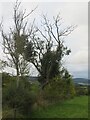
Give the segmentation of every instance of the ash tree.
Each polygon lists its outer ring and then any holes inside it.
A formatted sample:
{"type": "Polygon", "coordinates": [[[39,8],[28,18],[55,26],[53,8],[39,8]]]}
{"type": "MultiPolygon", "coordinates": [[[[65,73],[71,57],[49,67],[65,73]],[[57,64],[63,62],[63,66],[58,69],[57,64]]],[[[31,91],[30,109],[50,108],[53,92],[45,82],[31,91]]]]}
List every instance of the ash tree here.
{"type": "Polygon", "coordinates": [[[39,77],[39,81],[41,84],[42,89],[49,83],[52,78],[58,75],[61,75],[59,76],[64,77],[66,69],[63,67],[63,57],[70,54],[71,50],[66,46],[65,46],[64,42],[64,38],[69,35],[73,31],[76,26],[74,26],[72,25],[65,28],[62,27],[61,18],[59,13],[56,17],[53,17],[53,23],[49,21],[45,15],[43,15],[43,20],[41,26],[42,26],[41,28],[37,27],[36,28],[36,32],[33,33],[31,37],[35,55],[31,57],[31,54],[29,54],[31,50],[30,48],[29,50],[31,44],[28,44],[26,48],[27,54],[25,54],[26,60],[30,62],[35,66],[39,73],[40,79],[39,77]]]}

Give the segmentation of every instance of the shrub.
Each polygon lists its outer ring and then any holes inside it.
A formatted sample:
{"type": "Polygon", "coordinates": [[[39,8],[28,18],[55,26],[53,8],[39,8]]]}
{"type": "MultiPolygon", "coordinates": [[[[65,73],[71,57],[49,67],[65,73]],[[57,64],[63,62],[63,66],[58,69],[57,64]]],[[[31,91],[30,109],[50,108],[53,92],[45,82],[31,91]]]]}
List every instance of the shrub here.
{"type": "Polygon", "coordinates": [[[14,109],[15,109],[21,113],[26,114],[28,114],[29,111],[30,113],[32,109],[32,105],[33,105],[35,101],[35,97],[31,92],[31,86],[29,82],[23,78],[21,78],[19,82],[19,87],[17,88],[16,80],[9,82],[7,86],[3,88],[3,92],[2,90],[3,94],[2,96],[3,102],[3,109],[6,104],[9,108],[14,109]]]}
{"type": "Polygon", "coordinates": [[[82,95],[88,95],[88,87],[82,86],[77,86],[75,87],[76,91],[76,94],[77,96],[82,95]]]}
{"type": "Polygon", "coordinates": [[[43,91],[44,97],[45,99],[49,99],[51,101],[63,100],[64,99],[74,97],[75,93],[74,85],[73,84],[72,79],[64,79],[59,76],[56,77],[49,81],[51,82],[45,87],[44,92],[43,91]]]}
{"type": "Polygon", "coordinates": [[[8,73],[3,72],[2,75],[2,86],[5,87],[12,81],[15,80],[15,77],[12,76],[8,73]]]}
{"type": "Polygon", "coordinates": [[[7,106],[4,106],[2,113],[3,119],[12,118],[24,118],[25,116],[18,111],[16,113],[16,117],[15,114],[14,109],[11,108],[7,106]]]}

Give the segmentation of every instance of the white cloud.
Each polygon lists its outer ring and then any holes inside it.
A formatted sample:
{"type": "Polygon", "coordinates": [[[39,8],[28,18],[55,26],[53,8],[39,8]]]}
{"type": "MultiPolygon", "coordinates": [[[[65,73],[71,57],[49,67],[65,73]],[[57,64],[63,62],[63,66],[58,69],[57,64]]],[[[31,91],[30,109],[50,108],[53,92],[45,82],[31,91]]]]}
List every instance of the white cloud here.
{"type": "Polygon", "coordinates": [[[88,51],[86,50],[81,50],[79,51],[75,54],[73,56],[69,57],[67,64],[71,64],[78,65],[88,64],[88,51]]]}
{"type": "Polygon", "coordinates": [[[84,77],[88,78],[88,53],[87,49],[83,49],[85,50],[81,50],[79,51],[75,54],[67,59],[65,66],[74,77],[84,77]]]}

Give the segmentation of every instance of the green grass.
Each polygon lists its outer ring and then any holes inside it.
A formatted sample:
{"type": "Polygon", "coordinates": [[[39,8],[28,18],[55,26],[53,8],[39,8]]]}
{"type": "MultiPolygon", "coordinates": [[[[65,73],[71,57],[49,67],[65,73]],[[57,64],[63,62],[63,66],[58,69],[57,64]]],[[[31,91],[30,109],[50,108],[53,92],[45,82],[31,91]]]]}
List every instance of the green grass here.
{"type": "Polygon", "coordinates": [[[79,96],[81,97],[76,97],[73,99],[68,100],[63,102],[64,103],[58,103],[44,108],[40,108],[32,113],[32,117],[39,118],[88,118],[88,97],[86,96],[79,96]]]}

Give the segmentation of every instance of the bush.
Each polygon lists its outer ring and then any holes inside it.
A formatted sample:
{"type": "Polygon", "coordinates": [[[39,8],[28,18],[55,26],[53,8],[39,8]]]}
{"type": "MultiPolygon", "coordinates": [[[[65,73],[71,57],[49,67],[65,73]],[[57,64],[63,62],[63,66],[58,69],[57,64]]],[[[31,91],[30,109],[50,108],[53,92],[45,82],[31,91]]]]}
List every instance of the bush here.
{"type": "Polygon", "coordinates": [[[4,106],[2,113],[3,119],[8,118],[24,118],[25,116],[18,111],[16,113],[16,117],[15,114],[14,109],[11,108],[7,106],[4,106]]]}
{"type": "Polygon", "coordinates": [[[76,91],[76,94],[77,96],[82,95],[88,95],[88,87],[82,86],[77,86],[75,87],[76,91]]]}
{"type": "Polygon", "coordinates": [[[21,113],[26,114],[28,114],[29,111],[30,113],[32,109],[32,105],[33,105],[35,101],[35,97],[31,92],[31,87],[30,83],[26,80],[24,79],[26,78],[21,78],[19,82],[19,87],[17,88],[16,80],[9,82],[7,86],[3,88],[3,92],[2,90],[3,94],[2,96],[3,102],[3,109],[6,104],[9,108],[14,109],[15,109],[21,113]]]}
{"type": "Polygon", "coordinates": [[[74,97],[75,93],[74,85],[73,84],[72,79],[68,79],[70,80],[66,79],[68,80],[62,78],[59,76],[56,77],[49,81],[51,82],[45,87],[43,94],[45,95],[43,95],[45,99],[49,99],[51,101],[63,100],[64,99],[74,97]]]}
{"type": "Polygon", "coordinates": [[[16,80],[16,78],[12,76],[8,73],[3,72],[2,75],[2,87],[6,87],[11,81],[16,80]]]}

